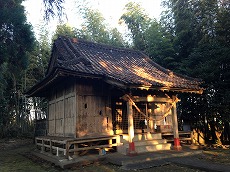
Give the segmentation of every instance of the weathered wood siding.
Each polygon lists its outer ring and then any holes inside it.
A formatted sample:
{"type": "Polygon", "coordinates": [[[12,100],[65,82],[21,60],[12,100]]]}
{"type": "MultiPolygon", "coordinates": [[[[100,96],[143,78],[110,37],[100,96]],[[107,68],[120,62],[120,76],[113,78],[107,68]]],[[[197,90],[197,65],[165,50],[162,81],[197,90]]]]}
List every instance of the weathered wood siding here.
{"type": "Polygon", "coordinates": [[[75,92],[72,92],[68,94],[65,97],[65,105],[64,103],[65,109],[65,120],[64,124],[65,128],[65,136],[75,136],[75,125],[76,125],[75,121],[76,109],[76,105],[75,107],[76,101],[75,92]]]}
{"type": "Polygon", "coordinates": [[[110,97],[108,93],[108,89],[104,83],[97,81],[87,81],[89,82],[78,81],[76,85],[77,99],[77,107],[76,130],[76,137],[88,136],[95,135],[93,136],[105,134],[106,135],[112,134],[113,130],[112,129],[112,123],[111,102],[110,97]]]}
{"type": "Polygon", "coordinates": [[[68,83],[67,81],[66,85],[66,86],[62,85],[53,89],[53,91],[51,94],[49,102],[49,107],[48,128],[48,135],[59,136],[75,136],[75,121],[76,107],[75,109],[76,99],[74,86],[74,82],[70,82],[70,84],[67,84],[68,83]]]}
{"type": "Polygon", "coordinates": [[[56,110],[56,96],[55,91],[54,91],[49,101],[48,114],[48,135],[55,135],[56,131],[55,133],[55,122],[56,118],[55,116],[56,112],[55,114],[56,110]]]}
{"type": "Polygon", "coordinates": [[[48,135],[55,136],[65,136],[77,137],[103,135],[108,135],[113,134],[112,126],[111,99],[108,93],[108,88],[105,83],[104,83],[99,80],[84,80],[81,79],[70,82],[66,82],[59,86],[53,89],[53,91],[51,94],[49,102],[48,135]]]}

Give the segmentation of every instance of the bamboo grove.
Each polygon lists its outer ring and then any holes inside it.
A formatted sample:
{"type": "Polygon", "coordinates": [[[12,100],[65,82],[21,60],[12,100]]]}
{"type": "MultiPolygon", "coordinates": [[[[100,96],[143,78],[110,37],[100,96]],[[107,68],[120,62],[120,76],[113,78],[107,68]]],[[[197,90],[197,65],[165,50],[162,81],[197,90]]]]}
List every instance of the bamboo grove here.
{"type": "MultiPolygon", "coordinates": [[[[96,42],[104,43],[116,46],[133,48],[142,51],[151,57],[154,61],[163,66],[179,73],[198,78],[201,78],[204,82],[203,87],[206,89],[202,95],[179,95],[181,101],[178,110],[180,124],[189,123],[194,129],[202,131],[207,141],[218,142],[229,140],[230,102],[230,19],[230,0],[162,0],[163,10],[160,21],[149,17],[144,10],[139,4],[131,2],[124,7],[125,11],[121,16],[119,22],[127,27],[127,33],[120,33],[117,28],[108,27],[104,18],[100,12],[85,5],[76,6],[76,10],[80,11],[83,22],[80,29],[72,28],[63,23],[58,25],[52,39],[56,38],[60,35],[64,35],[81,38],[96,42]]],[[[40,26],[40,35],[35,38],[31,26],[27,23],[24,9],[22,5],[22,0],[0,0],[0,93],[0,137],[7,137],[18,136],[28,133],[33,133],[33,121],[30,115],[30,111],[32,107],[36,109],[45,110],[45,101],[41,99],[28,99],[23,95],[24,91],[43,78],[47,67],[51,48],[48,38],[48,31],[44,29],[46,27],[40,26]]],[[[63,10],[62,6],[64,2],[58,0],[52,5],[52,1],[44,0],[45,12],[46,19],[56,15],[60,18],[63,14],[63,10]],[[48,12],[52,10],[50,17],[48,12]]]]}

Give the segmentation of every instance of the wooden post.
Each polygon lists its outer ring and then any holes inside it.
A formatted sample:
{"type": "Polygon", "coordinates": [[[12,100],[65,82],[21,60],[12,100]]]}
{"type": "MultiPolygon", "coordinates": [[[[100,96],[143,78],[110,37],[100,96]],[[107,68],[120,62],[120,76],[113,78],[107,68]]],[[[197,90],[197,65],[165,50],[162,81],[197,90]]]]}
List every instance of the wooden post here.
{"type": "Polygon", "coordinates": [[[69,158],[69,148],[70,146],[68,141],[66,141],[66,146],[65,148],[66,152],[66,156],[68,160],[69,158]]]}
{"type": "Polygon", "coordinates": [[[175,100],[177,99],[176,96],[174,96],[172,97],[174,101],[173,100],[172,113],[172,119],[173,127],[174,143],[174,150],[181,150],[182,148],[180,144],[179,136],[178,127],[177,113],[176,106],[176,102],[175,100]]]}
{"type": "MultiPolygon", "coordinates": [[[[78,148],[78,144],[76,142],[74,145],[74,150],[77,150],[78,148]]],[[[78,156],[79,152],[78,154],[78,151],[74,151],[74,155],[75,157],[78,156]]]]}
{"type": "Polygon", "coordinates": [[[155,128],[154,125],[155,127],[155,122],[153,114],[154,114],[154,105],[156,104],[152,103],[151,104],[150,109],[148,109],[150,116],[149,115],[150,119],[149,124],[150,132],[155,132],[155,128]]]}
{"type": "Polygon", "coordinates": [[[74,86],[74,92],[75,96],[74,103],[74,108],[73,106],[74,110],[74,133],[75,131],[74,136],[76,139],[78,136],[78,130],[79,132],[78,128],[80,126],[76,123],[79,121],[77,121],[79,116],[76,115],[79,115],[79,105],[78,107],[79,99],[77,90],[77,86],[76,85],[77,81],[75,79],[74,86]]]}
{"type": "Polygon", "coordinates": [[[52,154],[52,141],[53,140],[49,139],[50,147],[50,154],[52,154]]]}
{"type": "Polygon", "coordinates": [[[59,156],[59,147],[57,147],[56,150],[56,156],[59,156]]]}
{"type": "Polygon", "coordinates": [[[65,131],[65,115],[66,117],[65,112],[66,106],[65,108],[66,103],[65,105],[65,100],[66,96],[65,98],[66,90],[67,89],[64,89],[63,98],[63,118],[62,122],[63,130],[62,130],[64,138],[66,136],[65,131]]]}
{"type": "Polygon", "coordinates": [[[133,140],[134,136],[134,128],[133,115],[132,102],[131,100],[127,100],[127,109],[128,123],[128,127],[129,143],[129,147],[128,154],[131,155],[136,154],[135,147],[133,140]]]}
{"type": "Polygon", "coordinates": [[[112,147],[113,141],[112,139],[109,139],[108,143],[109,141],[109,147],[112,147]]]}
{"type": "Polygon", "coordinates": [[[45,151],[44,140],[42,138],[42,143],[41,152],[43,153],[45,151]]]}

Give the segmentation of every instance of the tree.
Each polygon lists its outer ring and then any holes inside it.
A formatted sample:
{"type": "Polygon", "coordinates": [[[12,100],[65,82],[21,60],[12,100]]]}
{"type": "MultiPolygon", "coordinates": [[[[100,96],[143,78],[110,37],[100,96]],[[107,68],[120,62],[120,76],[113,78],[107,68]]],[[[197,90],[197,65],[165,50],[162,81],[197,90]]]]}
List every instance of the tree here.
{"type": "Polygon", "coordinates": [[[65,0],[43,0],[44,8],[45,18],[48,22],[49,21],[51,16],[52,17],[58,16],[59,18],[60,21],[62,17],[65,14],[63,10],[64,10],[63,3],[64,5],[65,0]]]}
{"type": "Polygon", "coordinates": [[[21,4],[23,0],[12,1],[14,0],[10,0],[6,1],[2,0],[0,2],[0,77],[1,81],[0,88],[0,106],[1,110],[0,115],[0,126],[3,131],[1,132],[2,136],[13,135],[18,132],[16,128],[12,131],[12,126],[20,127],[22,123],[24,115],[23,107],[22,103],[23,99],[22,93],[24,88],[24,78],[25,70],[28,64],[28,59],[27,52],[33,49],[34,42],[34,38],[31,26],[26,23],[26,17],[24,12],[24,8],[21,4]]]}
{"type": "Polygon", "coordinates": [[[229,122],[229,78],[229,53],[230,49],[229,42],[229,18],[225,16],[229,15],[229,2],[213,0],[197,1],[171,0],[169,4],[169,11],[173,13],[169,15],[172,19],[168,25],[166,20],[165,26],[173,26],[168,28],[173,29],[172,33],[176,52],[180,71],[194,77],[201,77],[205,82],[205,87],[206,89],[203,95],[198,97],[190,94],[189,98],[182,97],[186,102],[181,104],[181,109],[185,109],[181,115],[184,117],[190,118],[196,127],[204,128],[202,125],[207,121],[211,128],[212,138],[215,143],[215,139],[219,140],[221,139],[217,137],[216,132],[221,132],[224,120],[229,122]]]}
{"type": "Polygon", "coordinates": [[[147,54],[157,63],[169,69],[175,69],[177,65],[177,64],[175,61],[175,51],[173,45],[173,43],[170,38],[170,33],[165,30],[160,23],[159,24],[156,20],[152,20],[149,25],[151,26],[144,32],[144,33],[146,40],[146,49],[143,51],[147,54]]]}
{"type": "MultiPolygon", "coordinates": [[[[173,42],[174,40],[174,46],[177,51],[177,54],[176,59],[179,65],[180,66],[183,59],[185,59],[188,57],[195,45],[194,38],[193,33],[194,35],[194,24],[193,26],[194,20],[194,16],[192,7],[193,7],[192,1],[182,0],[172,0],[172,6],[171,6],[173,14],[174,20],[174,30],[175,36],[173,42]]],[[[185,67],[181,67],[177,70],[180,72],[186,74],[186,71],[184,71],[185,67]]]]}
{"type": "Polygon", "coordinates": [[[143,33],[149,28],[150,18],[145,14],[144,10],[140,5],[136,3],[131,2],[127,4],[126,3],[125,8],[126,12],[122,15],[120,19],[124,21],[131,33],[132,42],[134,46],[133,48],[143,51],[145,50],[147,45],[145,41],[146,39],[145,35],[143,33]]]}
{"type": "Polygon", "coordinates": [[[175,68],[174,51],[173,45],[168,31],[162,27],[163,26],[154,19],[150,19],[144,11],[139,4],[133,3],[128,3],[126,6],[126,11],[121,17],[122,20],[126,23],[128,28],[131,33],[131,39],[133,42],[134,48],[144,52],[151,57],[154,61],[163,66],[171,69],[175,68]]]}
{"type": "Polygon", "coordinates": [[[60,24],[56,26],[56,29],[54,34],[52,38],[52,42],[60,36],[76,37],[75,29],[71,27],[66,24],[60,24]]]}
{"type": "MultiPolygon", "coordinates": [[[[28,53],[29,59],[29,64],[25,72],[25,87],[26,85],[25,91],[27,90],[43,79],[45,77],[51,52],[51,48],[49,43],[47,39],[48,35],[46,34],[49,32],[42,32],[45,34],[39,35],[41,36],[37,39],[40,41],[36,41],[36,45],[33,51],[28,53]]],[[[47,113],[47,101],[45,98],[37,97],[30,97],[25,99],[25,103],[27,114],[29,119],[28,124],[33,123],[31,124],[36,124],[36,120],[39,119],[37,113],[38,111],[44,113],[44,117],[47,113]],[[35,113],[34,115],[30,112],[32,109],[35,113]]]]}
{"type": "Polygon", "coordinates": [[[28,58],[29,62],[26,71],[26,89],[30,88],[40,81],[45,77],[48,66],[49,61],[51,54],[51,47],[49,37],[49,33],[47,29],[44,24],[43,24],[39,26],[39,32],[36,42],[35,40],[35,45],[33,51],[28,52],[28,58]]]}
{"type": "MultiPolygon", "coordinates": [[[[33,51],[29,52],[28,53],[29,60],[29,64],[25,72],[25,91],[33,86],[44,78],[47,73],[46,71],[47,71],[49,61],[51,54],[51,48],[50,44],[49,35],[46,26],[42,23],[39,27],[39,33],[33,51]]],[[[41,119],[45,119],[47,114],[47,101],[45,98],[39,97],[31,97],[27,98],[26,96],[25,100],[25,104],[27,115],[28,120],[26,121],[25,126],[28,125],[28,128],[32,125],[31,129],[35,129],[33,130],[26,130],[29,131],[31,136],[37,136],[36,128],[37,126],[37,121],[41,119]]]]}
{"type": "Polygon", "coordinates": [[[217,16],[216,29],[216,33],[218,37],[218,41],[225,45],[230,46],[230,21],[228,16],[230,15],[230,4],[229,6],[230,1],[228,0],[223,1],[219,2],[219,8],[216,18],[217,16]]]}
{"type": "Polygon", "coordinates": [[[113,29],[108,28],[104,18],[100,12],[96,10],[91,9],[87,7],[85,7],[82,11],[82,13],[81,13],[84,20],[83,24],[81,29],[76,29],[76,33],[77,37],[87,40],[94,41],[92,42],[104,43],[110,45],[121,47],[126,46],[126,44],[121,34],[116,28],[111,28],[113,29]]]}

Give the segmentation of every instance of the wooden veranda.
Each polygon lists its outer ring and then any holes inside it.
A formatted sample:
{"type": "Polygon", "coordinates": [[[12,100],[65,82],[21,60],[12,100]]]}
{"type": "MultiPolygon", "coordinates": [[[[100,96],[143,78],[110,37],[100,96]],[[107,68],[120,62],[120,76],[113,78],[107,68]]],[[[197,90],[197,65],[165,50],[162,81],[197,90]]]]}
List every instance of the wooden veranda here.
{"type": "Polygon", "coordinates": [[[67,159],[71,159],[71,156],[76,155],[80,155],[84,154],[89,150],[95,149],[99,151],[100,153],[103,149],[107,148],[111,148],[115,146],[119,143],[119,137],[115,135],[112,135],[108,136],[99,136],[80,138],[63,137],[51,136],[44,136],[36,137],[35,139],[35,143],[38,149],[40,149],[42,153],[47,152],[48,152],[52,155],[61,156],[65,156],[67,159]]]}

